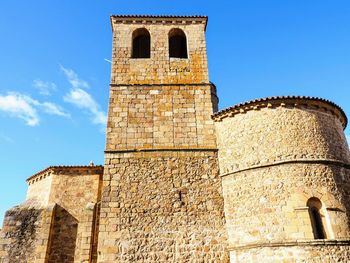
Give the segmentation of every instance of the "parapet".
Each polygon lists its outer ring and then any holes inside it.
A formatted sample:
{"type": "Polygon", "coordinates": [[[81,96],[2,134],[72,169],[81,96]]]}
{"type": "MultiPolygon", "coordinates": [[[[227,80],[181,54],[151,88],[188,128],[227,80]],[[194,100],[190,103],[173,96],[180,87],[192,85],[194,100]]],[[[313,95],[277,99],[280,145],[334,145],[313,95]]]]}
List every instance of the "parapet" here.
{"type": "Polygon", "coordinates": [[[114,25],[118,23],[127,24],[135,24],[140,23],[147,24],[145,23],[160,24],[170,24],[174,25],[178,24],[182,25],[191,24],[202,24],[207,25],[208,17],[206,16],[173,16],[144,15],[113,15],[110,17],[111,21],[112,30],[115,30],[114,25]]]}

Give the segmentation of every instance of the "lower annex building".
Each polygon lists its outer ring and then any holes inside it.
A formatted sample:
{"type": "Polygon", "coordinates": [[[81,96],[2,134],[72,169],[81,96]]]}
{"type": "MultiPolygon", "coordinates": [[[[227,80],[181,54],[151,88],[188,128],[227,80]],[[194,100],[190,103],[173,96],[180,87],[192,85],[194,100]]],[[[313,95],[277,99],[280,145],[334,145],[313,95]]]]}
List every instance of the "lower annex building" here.
{"type": "Polygon", "coordinates": [[[36,263],[187,262],[350,262],[350,154],[343,130],[347,124],[347,118],[341,107],[321,98],[293,96],[264,98],[244,103],[219,111],[215,85],[209,82],[205,38],[207,16],[111,16],[113,39],[111,79],[104,166],[51,166],[29,177],[26,202],[7,211],[0,235],[0,263],[27,262],[36,263]]]}

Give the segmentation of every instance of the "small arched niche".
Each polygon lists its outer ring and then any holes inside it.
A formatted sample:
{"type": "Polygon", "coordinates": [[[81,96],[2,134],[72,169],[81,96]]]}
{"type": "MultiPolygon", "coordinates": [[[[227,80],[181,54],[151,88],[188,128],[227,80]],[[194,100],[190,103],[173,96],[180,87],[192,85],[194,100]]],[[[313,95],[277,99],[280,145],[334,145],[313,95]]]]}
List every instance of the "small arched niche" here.
{"type": "Polygon", "coordinates": [[[326,221],[322,219],[323,215],[321,214],[322,208],[322,203],[319,198],[313,197],[309,199],[308,198],[307,205],[310,219],[313,233],[314,237],[314,239],[326,239],[327,237],[324,225],[324,223],[322,222],[326,221]]]}
{"type": "Polygon", "coordinates": [[[169,35],[169,57],[172,58],[188,58],[187,43],[187,41],[185,33],[180,29],[177,28],[175,29],[170,30],[169,35]]]}
{"type": "Polygon", "coordinates": [[[132,35],[132,58],[150,58],[150,34],[148,30],[144,28],[139,28],[134,31],[132,35]]]}

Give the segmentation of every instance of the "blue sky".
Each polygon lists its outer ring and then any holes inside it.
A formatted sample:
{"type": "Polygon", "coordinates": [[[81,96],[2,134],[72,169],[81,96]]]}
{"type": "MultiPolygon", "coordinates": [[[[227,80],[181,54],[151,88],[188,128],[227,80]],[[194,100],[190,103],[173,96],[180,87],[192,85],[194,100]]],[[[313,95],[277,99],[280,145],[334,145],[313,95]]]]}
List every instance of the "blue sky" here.
{"type": "Polygon", "coordinates": [[[0,5],[0,174],[0,223],[6,209],[25,200],[26,186],[25,179],[34,173],[50,165],[88,164],[91,160],[102,165],[105,140],[104,125],[107,110],[111,51],[111,33],[109,18],[110,14],[141,14],[208,15],[207,41],[210,78],[217,86],[220,99],[220,108],[259,97],[278,95],[308,95],[326,98],[338,104],[350,115],[350,1],[308,0],[255,0],[227,1],[179,0],[175,1],[153,0],[114,1],[98,0],[39,0],[33,1],[1,0],[0,5]]]}

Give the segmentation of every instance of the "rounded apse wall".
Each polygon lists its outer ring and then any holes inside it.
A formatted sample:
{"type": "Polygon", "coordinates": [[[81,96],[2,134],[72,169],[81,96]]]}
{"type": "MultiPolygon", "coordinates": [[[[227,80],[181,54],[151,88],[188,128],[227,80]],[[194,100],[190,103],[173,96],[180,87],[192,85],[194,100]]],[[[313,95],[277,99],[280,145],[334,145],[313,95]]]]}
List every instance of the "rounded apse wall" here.
{"type": "Polygon", "coordinates": [[[220,173],[222,180],[226,219],[231,257],[236,261],[249,261],[254,249],[265,248],[256,254],[257,259],[265,260],[278,257],[284,258],[288,256],[294,259],[301,256],[304,260],[316,254],[320,259],[331,259],[332,246],[349,252],[350,184],[350,154],[343,130],[348,122],[343,110],[333,103],[322,99],[306,97],[273,97],[240,104],[214,114],[213,118],[216,126],[220,173]]]}
{"type": "Polygon", "coordinates": [[[349,162],[350,157],[348,148],[343,130],[347,122],[346,116],[340,108],[334,104],[324,100],[305,97],[278,97],[267,99],[263,99],[237,105],[214,114],[213,117],[216,122],[218,142],[220,149],[221,167],[221,174],[257,165],[268,164],[280,161],[304,159],[328,159],[349,162]]]}

